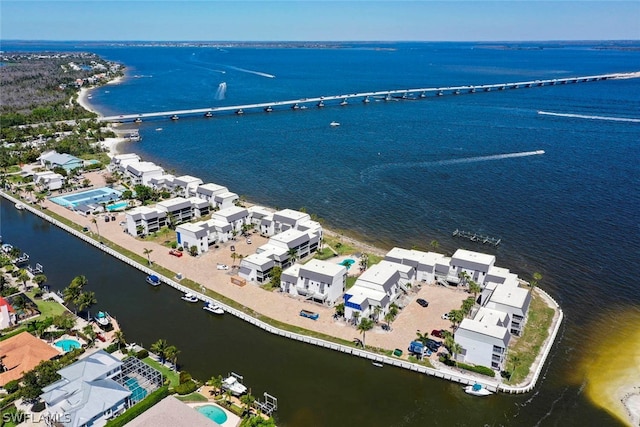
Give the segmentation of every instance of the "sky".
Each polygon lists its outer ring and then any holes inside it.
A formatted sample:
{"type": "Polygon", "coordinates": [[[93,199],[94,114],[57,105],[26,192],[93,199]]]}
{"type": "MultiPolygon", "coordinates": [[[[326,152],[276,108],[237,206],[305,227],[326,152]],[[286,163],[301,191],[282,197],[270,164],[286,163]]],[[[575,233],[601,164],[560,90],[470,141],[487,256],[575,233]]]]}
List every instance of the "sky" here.
{"type": "Polygon", "coordinates": [[[0,0],[0,40],[155,41],[527,41],[562,40],[640,40],[640,1],[579,1],[575,0],[553,1],[532,0],[474,1],[445,1],[357,0],[335,1],[288,0],[280,1],[211,0],[181,1],[146,0],[68,0],[64,1],[0,0]]]}

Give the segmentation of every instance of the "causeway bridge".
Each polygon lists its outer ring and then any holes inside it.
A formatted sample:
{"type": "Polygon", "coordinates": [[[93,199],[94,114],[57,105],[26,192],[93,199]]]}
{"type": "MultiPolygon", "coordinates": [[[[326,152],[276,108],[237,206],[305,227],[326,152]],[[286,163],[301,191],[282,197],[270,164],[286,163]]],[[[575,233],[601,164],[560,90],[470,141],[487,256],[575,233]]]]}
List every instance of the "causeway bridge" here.
{"type": "Polygon", "coordinates": [[[289,108],[293,110],[302,110],[310,107],[321,108],[328,106],[345,106],[352,102],[368,103],[372,101],[416,100],[447,95],[456,95],[539,87],[601,81],[613,79],[636,78],[640,77],[640,72],[632,72],[576,77],[569,77],[552,79],[493,84],[439,87],[427,88],[401,89],[326,96],[280,101],[228,106],[145,113],[100,117],[97,121],[108,122],[129,122],[140,123],[145,120],[162,119],[178,120],[182,117],[191,117],[195,116],[208,117],[225,114],[234,114],[241,115],[246,112],[263,111],[268,113],[278,109],[289,108]]]}

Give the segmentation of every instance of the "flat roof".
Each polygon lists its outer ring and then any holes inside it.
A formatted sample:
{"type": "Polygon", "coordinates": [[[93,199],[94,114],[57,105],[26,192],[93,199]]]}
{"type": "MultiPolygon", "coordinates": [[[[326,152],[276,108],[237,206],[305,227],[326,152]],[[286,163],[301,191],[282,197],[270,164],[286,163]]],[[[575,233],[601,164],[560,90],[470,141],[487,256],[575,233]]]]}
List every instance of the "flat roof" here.
{"type": "Polygon", "coordinates": [[[518,308],[523,308],[525,302],[528,295],[529,291],[525,289],[502,284],[498,284],[495,289],[490,298],[490,302],[496,303],[518,308]]]}
{"type": "Polygon", "coordinates": [[[215,427],[219,425],[202,414],[192,407],[191,407],[172,396],[168,396],[135,418],[127,424],[127,427],[144,427],[148,426],[159,427],[172,427],[179,426],[202,427],[215,427]]]}
{"type": "Polygon", "coordinates": [[[460,331],[468,331],[473,332],[484,335],[501,340],[503,340],[505,336],[508,332],[506,328],[499,326],[496,324],[490,324],[487,322],[481,322],[477,320],[465,318],[460,324],[457,332],[460,331]]]}
{"type": "Polygon", "coordinates": [[[302,269],[332,277],[342,274],[347,271],[344,266],[330,262],[314,259],[313,259],[308,262],[302,266],[302,269]]]}
{"type": "Polygon", "coordinates": [[[480,264],[485,265],[489,265],[495,262],[495,256],[487,254],[471,251],[463,249],[458,249],[453,255],[452,259],[456,259],[463,260],[480,264]]]}

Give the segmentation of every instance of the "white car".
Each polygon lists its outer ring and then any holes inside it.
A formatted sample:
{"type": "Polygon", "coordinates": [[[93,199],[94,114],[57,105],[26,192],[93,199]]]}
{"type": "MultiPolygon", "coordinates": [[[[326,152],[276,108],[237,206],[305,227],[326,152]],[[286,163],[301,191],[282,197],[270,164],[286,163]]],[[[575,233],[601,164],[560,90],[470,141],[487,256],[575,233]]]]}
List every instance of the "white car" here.
{"type": "Polygon", "coordinates": [[[449,313],[445,313],[443,314],[442,314],[441,318],[445,320],[449,320],[450,318],[449,313]]]}
{"type": "Polygon", "coordinates": [[[230,268],[227,265],[223,264],[218,264],[217,267],[218,270],[227,270],[230,268]]]}
{"type": "Polygon", "coordinates": [[[249,238],[247,238],[246,241],[247,244],[252,244],[252,240],[249,238]]]}

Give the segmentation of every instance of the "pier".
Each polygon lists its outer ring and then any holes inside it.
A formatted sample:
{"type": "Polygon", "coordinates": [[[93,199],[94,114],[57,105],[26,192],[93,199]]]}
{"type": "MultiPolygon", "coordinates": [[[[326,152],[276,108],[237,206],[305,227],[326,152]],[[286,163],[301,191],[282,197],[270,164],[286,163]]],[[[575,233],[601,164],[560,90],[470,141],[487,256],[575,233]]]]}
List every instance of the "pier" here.
{"type": "Polygon", "coordinates": [[[469,232],[456,229],[452,234],[453,237],[458,237],[465,238],[473,242],[484,244],[488,244],[494,246],[498,246],[502,240],[499,237],[498,239],[491,237],[473,232],[469,232]]]}
{"type": "Polygon", "coordinates": [[[640,77],[640,72],[632,72],[575,77],[492,84],[403,89],[399,89],[305,98],[240,105],[157,112],[150,112],[101,117],[96,120],[103,122],[140,123],[146,120],[161,119],[177,121],[182,117],[197,117],[210,118],[218,115],[231,114],[242,115],[248,112],[271,112],[279,109],[302,110],[311,107],[322,108],[328,106],[349,106],[351,101],[359,101],[364,104],[370,103],[372,99],[380,101],[395,101],[428,99],[448,95],[475,94],[489,92],[494,90],[502,91],[508,89],[531,88],[580,83],[603,81],[613,79],[636,78],[640,77]]]}

